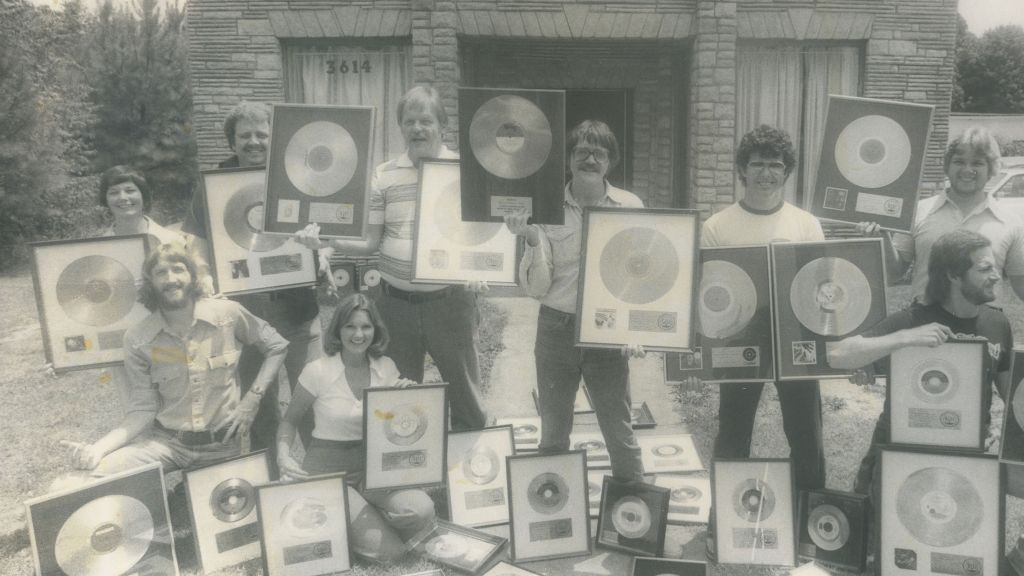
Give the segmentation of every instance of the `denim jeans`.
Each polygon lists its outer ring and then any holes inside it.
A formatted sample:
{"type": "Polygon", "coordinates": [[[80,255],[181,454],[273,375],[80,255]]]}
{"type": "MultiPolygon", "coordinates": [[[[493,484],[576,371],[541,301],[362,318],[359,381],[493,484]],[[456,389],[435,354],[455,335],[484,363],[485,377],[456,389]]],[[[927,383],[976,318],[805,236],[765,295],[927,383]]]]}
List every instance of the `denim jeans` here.
{"type": "Polygon", "coordinates": [[[581,376],[587,385],[598,422],[609,452],[614,477],[630,480],[642,480],[643,473],[640,452],[631,424],[628,359],[617,349],[582,348],[575,346],[575,316],[542,305],[539,313],[535,352],[539,406],[542,424],[541,452],[557,452],[569,449],[574,412],[573,407],[581,376]]]}
{"type": "Polygon", "coordinates": [[[145,432],[128,444],[104,456],[98,465],[90,474],[95,477],[107,476],[154,462],[160,462],[165,473],[181,469],[193,468],[222,461],[240,455],[241,451],[240,443],[237,436],[226,443],[216,442],[198,445],[185,445],[172,434],[158,428],[154,428],[145,432]]]}

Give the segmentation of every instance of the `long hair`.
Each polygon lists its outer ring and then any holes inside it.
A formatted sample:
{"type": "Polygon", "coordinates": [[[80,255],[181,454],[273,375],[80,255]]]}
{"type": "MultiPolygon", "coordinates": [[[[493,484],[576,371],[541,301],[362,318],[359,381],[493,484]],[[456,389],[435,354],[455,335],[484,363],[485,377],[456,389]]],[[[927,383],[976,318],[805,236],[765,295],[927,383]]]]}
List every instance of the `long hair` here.
{"type": "Polygon", "coordinates": [[[772,126],[763,124],[743,136],[736,152],[736,165],[742,184],[747,185],[745,173],[739,169],[746,166],[751,155],[756,152],[763,158],[770,158],[779,157],[786,166],[785,173],[787,178],[797,165],[797,159],[794,145],[791,138],[787,132],[772,126]]]}
{"type": "Polygon", "coordinates": [[[567,138],[567,160],[571,160],[572,150],[581,143],[587,143],[603,147],[608,151],[609,159],[609,170],[617,165],[620,159],[619,147],[614,133],[607,124],[599,120],[584,120],[572,128],[567,138]]]}
{"type": "Polygon", "coordinates": [[[951,287],[952,278],[962,278],[973,264],[971,255],[978,250],[990,246],[992,242],[987,238],[973,231],[962,229],[956,229],[941,236],[931,248],[928,263],[928,281],[926,287],[925,296],[927,303],[941,303],[948,297],[951,287]]]}
{"type": "Polygon", "coordinates": [[[98,201],[99,205],[105,208],[109,208],[107,195],[110,188],[115,185],[127,182],[133,183],[140,192],[142,196],[144,204],[143,208],[145,213],[149,211],[151,204],[151,193],[147,182],[143,176],[137,171],[130,167],[123,165],[117,165],[108,169],[101,175],[98,193],[98,201]]]}
{"type": "Polygon", "coordinates": [[[199,279],[199,265],[183,244],[176,242],[161,244],[149,252],[143,264],[143,282],[138,294],[138,299],[150,312],[159,309],[159,295],[152,282],[152,271],[159,263],[164,262],[174,263],[179,262],[185,265],[191,276],[191,280],[186,292],[193,302],[204,295],[199,279]]]}
{"type": "Polygon", "coordinates": [[[390,340],[389,334],[380,313],[372,300],[360,293],[353,293],[341,300],[335,310],[324,337],[323,346],[327,355],[331,356],[340,353],[343,348],[340,331],[357,311],[366,311],[374,330],[373,340],[368,348],[367,353],[374,358],[378,358],[383,355],[390,340]]]}

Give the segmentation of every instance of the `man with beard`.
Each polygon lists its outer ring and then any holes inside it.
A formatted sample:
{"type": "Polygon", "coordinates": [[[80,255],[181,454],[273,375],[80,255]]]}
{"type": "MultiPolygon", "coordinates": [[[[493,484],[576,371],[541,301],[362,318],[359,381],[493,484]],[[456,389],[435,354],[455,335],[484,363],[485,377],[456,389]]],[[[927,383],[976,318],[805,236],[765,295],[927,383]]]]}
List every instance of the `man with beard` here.
{"type": "Polygon", "coordinates": [[[127,415],[117,427],[92,444],[66,442],[74,468],[91,471],[92,476],[104,476],[152,462],[160,462],[165,472],[219,461],[240,454],[240,437],[248,431],[263,397],[283,364],[288,344],[272,327],[233,301],[201,297],[196,262],[181,244],[163,244],[147,256],[143,266],[144,276],[140,299],[152,313],[124,335],[125,367],[130,388],[127,415]],[[254,381],[244,396],[240,392],[236,370],[243,345],[256,347],[265,357],[254,381]]]}

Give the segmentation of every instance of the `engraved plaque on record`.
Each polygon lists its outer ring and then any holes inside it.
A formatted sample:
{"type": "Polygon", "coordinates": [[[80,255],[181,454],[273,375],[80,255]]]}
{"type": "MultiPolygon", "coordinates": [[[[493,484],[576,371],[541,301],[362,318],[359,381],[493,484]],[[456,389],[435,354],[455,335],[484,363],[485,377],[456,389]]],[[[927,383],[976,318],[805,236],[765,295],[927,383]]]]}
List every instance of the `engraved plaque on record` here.
{"type": "Polygon", "coordinates": [[[507,523],[509,519],[507,475],[505,469],[505,458],[514,454],[512,426],[506,425],[497,427],[471,431],[449,433],[447,439],[447,482],[449,518],[458,525],[473,527],[507,523]]]}
{"type": "Polygon", "coordinates": [[[866,221],[876,222],[886,229],[909,232],[914,222],[919,188],[934,107],[929,105],[853,97],[830,95],[816,180],[812,195],[811,212],[820,218],[855,223],[866,221]]]}
{"type": "Polygon", "coordinates": [[[795,527],[795,508],[792,467],[789,460],[775,459],[751,459],[741,460],[715,459],[712,464],[713,506],[715,516],[717,557],[720,564],[782,565],[793,566],[796,558],[795,527]]]}
{"type": "Polygon", "coordinates": [[[368,490],[438,485],[445,481],[446,463],[446,441],[448,418],[447,385],[419,385],[402,388],[368,388],[364,390],[364,439],[366,450],[366,472],[364,487],[368,490]]]}
{"type": "Polygon", "coordinates": [[[314,222],[320,224],[322,236],[357,239],[365,237],[368,212],[370,167],[375,109],[371,107],[275,104],[273,108],[272,131],[273,136],[268,154],[266,181],[267,197],[263,229],[270,233],[291,234],[314,222]]]}
{"type": "Polygon", "coordinates": [[[1013,353],[1011,378],[1004,416],[1003,431],[1000,446],[1000,458],[1003,462],[1024,464],[1024,390],[1021,385],[1024,381],[1024,348],[1015,347],[1013,353]]]}
{"type": "Polygon", "coordinates": [[[31,243],[32,271],[46,359],[57,372],[101,366],[119,365],[124,361],[123,336],[126,330],[148,316],[149,312],[137,300],[136,283],[142,280],[142,268],[146,255],[146,235],[108,237],[69,241],[63,240],[31,243]]]}
{"type": "Polygon", "coordinates": [[[504,216],[525,210],[536,224],[564,224],[563,208],[565,167],[565,92],[558,90],[459,88],[459,136],[461,144],[462,216],[468,222],[501,222],[504,216]]]}
{"type": "Polygon", "coordinates": [[[507,458],[508,483],[510,488],[511,544],[511,558],[516,562],[589,554],[592,548],[588,507],[587,473],[584,453],[580,450],[556,454],[518,455],[507,458]]]}
{"type": "Polygon", "coordinates": [[[822,378],[848,375],[849,371],[834,369],[828,364],[828,348],[832,343],[857,334],[873,326],[886,316],[885,275],[881,238],[772,244],[772,287],[776,320],[776,354],[779,380],[822,378]]]}

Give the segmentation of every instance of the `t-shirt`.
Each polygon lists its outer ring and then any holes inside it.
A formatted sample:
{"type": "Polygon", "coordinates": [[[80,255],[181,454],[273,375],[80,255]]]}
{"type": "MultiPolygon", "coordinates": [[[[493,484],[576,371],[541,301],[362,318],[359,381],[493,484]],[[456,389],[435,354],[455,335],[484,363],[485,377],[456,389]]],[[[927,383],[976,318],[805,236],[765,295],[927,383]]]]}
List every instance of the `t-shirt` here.
{"type": "MultiPolygon", "coordinates": [[[[299,384],[316,399],[313,404],[314,416],[313,437],[326,440],[345,441],[361,440],[363,436],[363,407],[362,398],[354,395],[346,379],[345,370],[340,354],[320,358],[306,365],[299,378],[299,384]]],[[[382,387],[393,386],[400,377],[397,367],[389,357],[370,358],[370,387],[382,387]]]]}
{"type": "Polygon", "coordinates": [[[702,247],[761,245],[777,242],[821,241],[825,239],[820,223],[812,214],[784,201],[776,210],[764,211],[753,209],[741,202],[737,202],[714,214],[704,222],[701,237],[702,247]]]}

